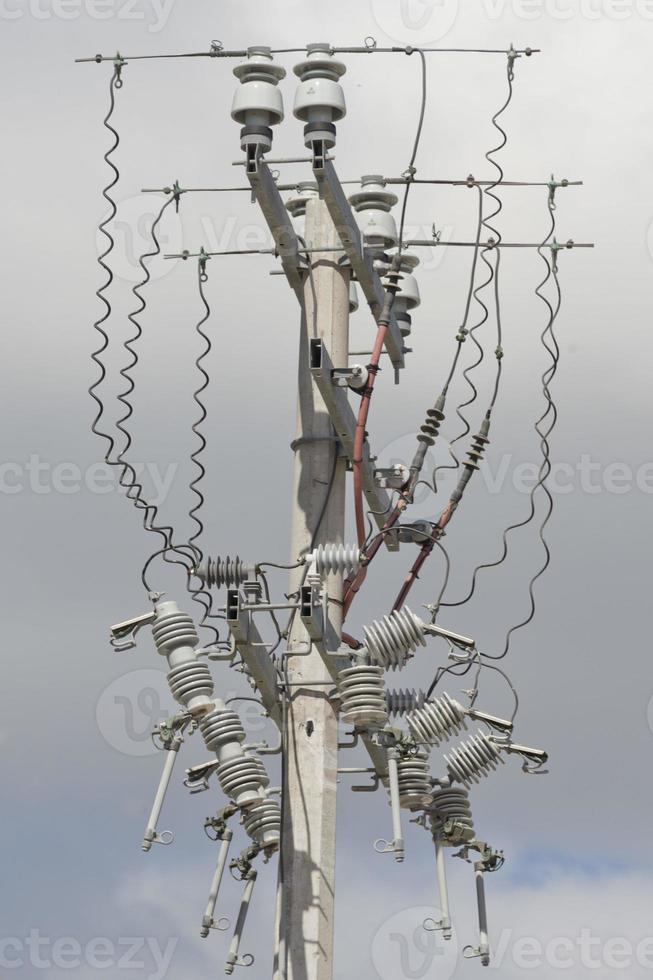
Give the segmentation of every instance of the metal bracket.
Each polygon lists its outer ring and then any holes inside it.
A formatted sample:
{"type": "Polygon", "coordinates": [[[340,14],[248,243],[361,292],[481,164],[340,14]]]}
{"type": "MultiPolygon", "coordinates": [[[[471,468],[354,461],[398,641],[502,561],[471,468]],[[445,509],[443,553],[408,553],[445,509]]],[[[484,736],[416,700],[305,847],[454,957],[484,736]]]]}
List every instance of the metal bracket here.
{"type": "Polygon", "coordinates": [[[258,148],[254,145],[248,145],[245,172],[255,198],[259,205],[275,243],[285,275],[301,306],[304,302],[299,243],[290,217],[268,164],[258,156],[258,148]]]}
{"type": "MultiPolygon", "coordinates": [[[[326,405],[330,417],[348,460],[353,461],[356,419],[344,390],[333,384],[334,367],[324,342],[319,338],[313,338],[310,342],[309,354],[311,374],[326,405]]],[[[389,495],[377,484],[369,446],[366,440],[363,451],[362,476],[364,493],[374,520],[380,529],[384,527],[391,505],[389,495]]],[[[389,551],[398,551],[397,540],[386,534],[385,544],[389,551]]]]}
{"type": "MultiPolygon", "coordinates": [[[[313,143],[313,172],[318,184],[320,195],[325,202],[338,233],[356,279],[360,285],[377,323],[382,311],[385,292],[379,276],[374,268],[372,256],[363,248],[361,234],[332,162],[326,156],[323,142],[318,140],[313,143]]],[[[392,313],[386,336],[385,345],[395,370],[404,368],[404,350],[403,339],[395,317],[392,313]]]]}

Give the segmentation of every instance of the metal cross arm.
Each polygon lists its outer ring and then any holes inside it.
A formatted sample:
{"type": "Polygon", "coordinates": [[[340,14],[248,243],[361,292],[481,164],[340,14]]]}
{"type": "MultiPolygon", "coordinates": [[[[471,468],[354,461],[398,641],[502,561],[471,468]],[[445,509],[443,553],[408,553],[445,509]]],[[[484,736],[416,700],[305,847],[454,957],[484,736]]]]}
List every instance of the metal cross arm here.
{"type": "Polygon", "coordinates": [[[303,281],[301,272],[300,245],[290,217],[268,164],[257,155],[255,146],[249,146],[245,169],[250,185],[272,235],[281,261],[284,273],[300,304],[303,305],[303,281]]]}
{"type": "MultiPolygon", "coordinates": [[[[382,283],[373,265],[373,258],[363,247],[361,233],[334,167],[319,148],[322,144],[318,141],[314,144],[315,150],[313,170],[319,188],[338,233],[356,279],[360,285],[377,323],[382,311],[385,293],[382,283]]],[[[390,323],[386,333],[385,346],[395,369],[404,367],[404,349],[403,340],[395,316],[391,315],[390,323]]]]}
{"type": "Polygon", "coordinates": [[[248,671],[255,683],[267,713],[277,726],[281,729],[281,711],[277,683],[277,673],[251,613],[241,608],[240,601],[240,594],[236,588],[227,591],[227,603],[226,622],[237,648],[240,653],[248,671]]]}
{"type": "MultiPolygon", "coordinates": [[[[351,463],[353,459],[356,418],[347,398],[346,389],[335,385],[333,381],[334,368],[329,353],[321,339],[311,339],[309,352],[311,375],[321,394],[336,432],[341,442],[345,454],[351,463]]],[[[385,490],[378,483],[375,476],[375,467],[370,455],[369,445],[366,440],[364,447],[362,469],[363,490],[374,520],[380,530],[384,527],[391,508],[391,500],[385,490]]],[[[384,542],[389,551],[399,550],[396,536],[385,535],[384,542]]]]}

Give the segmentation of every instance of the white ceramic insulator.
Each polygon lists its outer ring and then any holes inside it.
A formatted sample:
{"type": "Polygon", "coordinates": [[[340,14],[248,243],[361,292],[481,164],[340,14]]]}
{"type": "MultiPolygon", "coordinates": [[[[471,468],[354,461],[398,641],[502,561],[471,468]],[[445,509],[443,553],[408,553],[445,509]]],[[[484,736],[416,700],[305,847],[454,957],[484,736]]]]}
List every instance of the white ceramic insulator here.
{"type": "Polygon", "coordinates": [[[452,750],[450,754],[444,756],[450,777],[468,787],[476,783],[496,769],[499,763],[503,764],[504,760],[498,748],[483,731],[479,731],[452,750]]]}
{"type": "Polygon", "coordinates": [[[358,572],[360,565],[360,549],[355,545],[325,544],[318,546],[312,554],[308,556],[309,560],[314,563],[317,574],[324,576],[330,574],[358,572]]]}
{"type": "Polygon", "coordinates": [[[432,791],[428,756],[422,752],[416,755],[400,758],[398,764],[399,793],[401,807],[407,809],[422,809],[430,804],[432,791]]]}
{"type": "Polygon", "coordinates": [[[433,794],[432,801],[429,811],[432,827],[435,832],[441,829],[448,820],[454,820],[473,831],[473,818],[467,789],[460,787],[451,787],[436,790],[433,794]]]}
{"type": "Polygon", "coordinates": [[[408,714],[407,721],[410,731],[416,741],[433,747],[438,745],[447,738],[459,734],[461,730],[466,729],[466,712],[462,705],[445,693],[438,698],[427,702],[419,709],[408,714]]]}
{"type": "Polygon", "coordinates": [[[363,629],[364,645],[373,663],[389,670],[400,669],[419,645],[426,645],[423,622],[405,606],[403,609],[393,612],[363,629]]]}
{"type": "Polygon", "coordinates": [[[211,709],[212,704],[213,682],[207,665],[198,661],[195,646],[200,642],[192,620],[188,614],[182,612],[175,601],[166,601],[156,605],[155,610],[156,615],[152,625],[152,634],[158,652],[166,657],[170,670],[167,676],[172,696],[193,714],[201,714],[211,709]]]}
{"type": "Polygon", "coordinates": [[[388,720],[388,712],[385,695],[383,668],[365,665],[357,665],[343,670],[338,674],[338,686],[341,698],[341,716],[344,721],[360,730],[377,730],[384,727],[388,720]]]}
{"type": "Polygon", "coordinates": [[[281,828],[281,816],[279,804],[275,799],[267,798],[248,806],[243,812],[243,825],[250,838],[265,848],[279,843],[281,828]]]}

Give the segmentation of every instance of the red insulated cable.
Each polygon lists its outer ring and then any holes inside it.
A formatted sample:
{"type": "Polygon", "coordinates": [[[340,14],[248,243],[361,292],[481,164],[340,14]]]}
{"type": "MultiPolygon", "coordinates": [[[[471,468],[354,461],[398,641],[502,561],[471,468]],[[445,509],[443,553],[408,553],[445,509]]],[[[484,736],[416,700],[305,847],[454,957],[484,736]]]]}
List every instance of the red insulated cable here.
{"type": "Polygon", "coordinates": [[[378,325],[377,335],[368,367],[369,375],[368,381],[361,397],[355,432],[352,463],[356,522],[358,545],[360,549],[364,548],[366,537],[365,514],[363,496],[362,471],[363,455],[367,420],[378,367],[388,327],[386,322],[381,321],[378,325]]]}

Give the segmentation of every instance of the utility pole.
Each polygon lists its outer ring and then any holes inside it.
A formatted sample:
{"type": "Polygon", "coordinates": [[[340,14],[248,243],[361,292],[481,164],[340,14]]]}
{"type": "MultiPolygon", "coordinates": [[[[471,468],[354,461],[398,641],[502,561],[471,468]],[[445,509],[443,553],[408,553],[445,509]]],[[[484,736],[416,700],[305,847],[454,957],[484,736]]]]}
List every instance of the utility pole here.
{"type": "MultiPolygon", "coordinates": [[[[279,963],[275,976],[282,980],[331,980],[333,967],[338,722],[337,705],[333,699],[333,681],[319,653],[315,650],[299,617],[295,616],[289,637],[286,678],[289,686],[285,730],[286,753],[284,771],[280,881],[279,963]]],[[[299,348],[297,425],[295,448],[291,550],[293,560],[322,543],[344,543],[346,460],[340,457],[328,411],[310,373],[310,339],[321,338],[328,346],[336,368],[348,365],[349,269],[338,264],[339,252],[315,254],[311,272],[306,273],[299,348]]],[[[307,200],[306,241],[330,247],[340,243],[325,203],[316,197],[307,200]]],[[[329,616],[336,635],[341,633],[342,574],[328,576],[329,616]]],[[[300,588],[306,572],[301,567],[291,570],[289,588],[291,594],[300,588]]]]}

